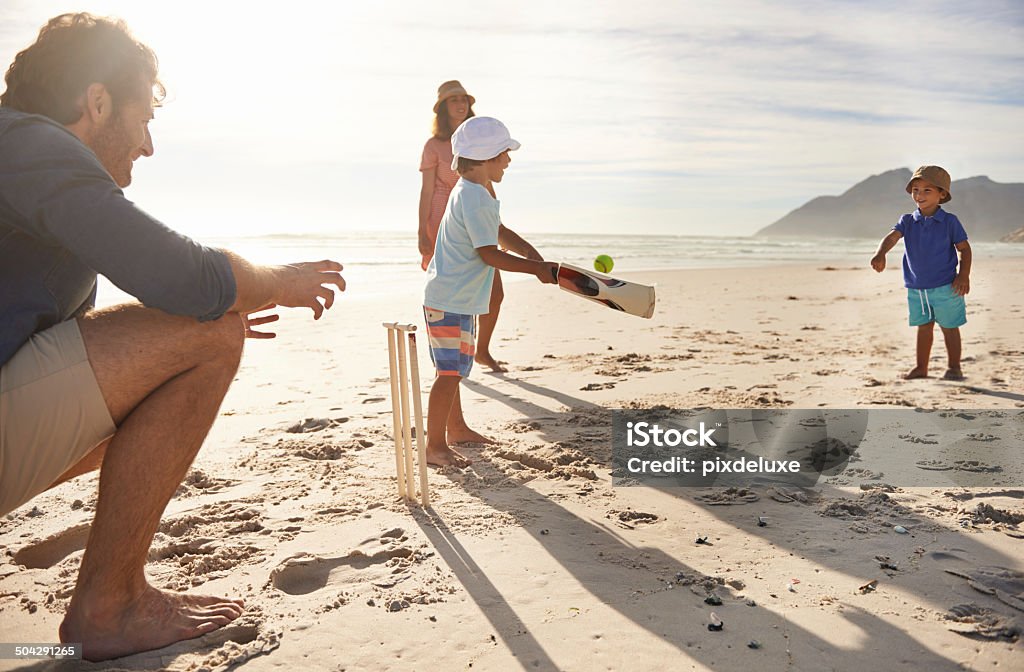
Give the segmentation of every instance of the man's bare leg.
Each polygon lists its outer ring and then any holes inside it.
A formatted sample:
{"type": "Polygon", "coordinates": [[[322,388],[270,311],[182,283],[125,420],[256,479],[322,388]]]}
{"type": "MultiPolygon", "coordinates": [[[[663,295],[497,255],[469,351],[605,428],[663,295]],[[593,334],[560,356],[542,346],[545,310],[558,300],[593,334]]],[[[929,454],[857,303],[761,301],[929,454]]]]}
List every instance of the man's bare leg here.
{"type": "Polygon", "coordinates": [[[916,367],[904,375],[904,379],[908,379],[924,378],[928,377],[928,371],[931,349],[932,349],[934,334],[934,321],[918,326],[916,345],[916,367]]]}
{"type": "Polygon", "coordinates": [[[427,425],[427,444],[426,448],[427,462],[437,466],[453,465],[459,467],[464,467],[470,464],[469,460],[449,446],[447,425],[452,414],[456,412],[454,408],[459,408],[458,413],[461,418],[461,401],[459,397],[460,376],[436,376],[429,393],[427,425]]]}
{"type": "Polygon", "coordinates": [[[488,313],[480,315],[478,319],[479,327],[474,361],[490,368],[492,372],[504,372],[508,370],[502,366],[503,362],[496,360],[489,351],[490,343],[495,329],[504,295],[500,272],[496,269],[491,293],[488,313]]]}
{"type": "MultiPolygon", "coordinates": [[[[148,584],[143,571],[149,547],[163,511],[190,466],[216,416],[239,363],[244,336],[240,318],[232,313],[214,322],[202,323],[129,304],[95,312],[79,321],[88,356],[118,431],[100,456],[102,460],[97,508],[72,598],[60,630],[62,642],[82,642],[85,659],[102,660],[156,648],[204,634],[230,622],[242,613],[242,602],[223,598],[162,592],[148,584]]],[[[82,460],[96,461],[95,451],[82,460]]]]}
{"type": "Polygon", "coordinates": [[[47,489],[51,489],[67,481],[100,468],[108,445],[111,439],[107,439],[100,443],[91,451],[54,481],[47,489]]]}

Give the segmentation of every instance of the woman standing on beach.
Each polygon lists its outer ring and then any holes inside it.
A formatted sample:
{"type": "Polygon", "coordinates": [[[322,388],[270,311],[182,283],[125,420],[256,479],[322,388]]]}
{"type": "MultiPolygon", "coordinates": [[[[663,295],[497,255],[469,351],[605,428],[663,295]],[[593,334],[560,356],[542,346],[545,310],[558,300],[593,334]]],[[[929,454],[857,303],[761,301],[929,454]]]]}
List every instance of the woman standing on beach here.
{"type": "MultiPolygon", "coordinates": [[[[450,193],[459,176],[451,167],[453,156],[450,139],[455,129],[467,119],[474,116],[472,106],[476,101],[456,79],[442,83],[438,90],[438,96],[433,108],[435,114],[431,137],[424,145],[421,161],[422,183],[419,204],[418,246],[422,259],[421,266],[425,271],[433,255],[440,221],[444,213],[450,193]]],[[[505,370],[489,351],[489,345],[503,297],[503,291],[500,273],[495,270],[488,314],[479,315],[477,349],[474,361],[498,372],[505,370]]]]}

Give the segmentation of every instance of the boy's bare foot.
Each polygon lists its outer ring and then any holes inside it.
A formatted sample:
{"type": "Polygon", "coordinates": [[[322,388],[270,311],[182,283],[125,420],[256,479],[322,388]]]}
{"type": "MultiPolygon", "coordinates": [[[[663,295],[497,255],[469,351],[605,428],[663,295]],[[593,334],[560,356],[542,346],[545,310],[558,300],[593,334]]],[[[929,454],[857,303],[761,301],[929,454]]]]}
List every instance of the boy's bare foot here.
{"type": "Polygon", "coordinates": [[[448,446],[441,448],[432,448],[428,447],[426,453],[427,459],[427,463],[436,466],[454,466],[459,468],[463,468],[470,465],[471,461],[464,456],[448,446]]]}
{"type": "Polygon", "coordinates": [[[456,430],[451,429],[447,430],[447,440],[451,443],[473,443],[492,444],[496,443],[494,440],[490,439],[467,427],[466,429],[456,430]]]}
{"type": "Polygon", "coordinates": [[[930,377],[928,375],[927,369],[923,369],[916,367],[910,371],[902,377],[907,380],[922,378],[930,377]]]}
{"type": "Polygon", "coordinates": [[[943,380],[957,381],[961,381],[965,380],[965,376],[963,374],[961,369],[948,368],[943,376],[943,380]]]}
{"type": "Polygon", "coordinates": [[[198,637],[226,625],[243,613],[243,602],[219,597],[166,592],[147,585],[141,595],[129,604],[119,609],[92,608],[80,605],[68,611],[59,629],[60,641],[65,642],[82,642],[84,659],[94,661],[105,660],[164,647],[177,642],[198,637]]]}
{"type": "Polygon", "coordinates": [[[491,372],[501,373],[508,371],[503,365],[508,363],[496,359],[488,353],[479,352],[474,356],[474,361],[479,364],[490,368],[491,372]]]}

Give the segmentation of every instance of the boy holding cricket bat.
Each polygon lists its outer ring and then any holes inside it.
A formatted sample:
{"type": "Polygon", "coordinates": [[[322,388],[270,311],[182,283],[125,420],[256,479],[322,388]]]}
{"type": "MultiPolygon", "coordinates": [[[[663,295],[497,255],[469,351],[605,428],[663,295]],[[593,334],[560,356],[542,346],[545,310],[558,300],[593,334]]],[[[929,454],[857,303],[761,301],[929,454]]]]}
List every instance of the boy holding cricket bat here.
{"type": "Polygon", "coordinates": [[[463,417],[459,387],[460,380],[469,375],[474,360],[477,316],[488,312],[494,269],[533,274],[543,283],[555,283],[557,264],[545,261],[535,248],[500,222],[499,205],[493,185],[500,182],[511,161],[509,152],[519,149],[520,143],[512,138],[503,123],[491,117],[472,117],[461,124],[452,136],[453,167],[461,176],[452,191],[440,225],[433,256],[428,267],[424,301],[424,311],[431,357],[437,372],[429,396],[427,422],[427,460],[430,464],[465,467],[470,461],[449,445],[464,442],[491,443],[488,439],[470,428],[463,417]]]}

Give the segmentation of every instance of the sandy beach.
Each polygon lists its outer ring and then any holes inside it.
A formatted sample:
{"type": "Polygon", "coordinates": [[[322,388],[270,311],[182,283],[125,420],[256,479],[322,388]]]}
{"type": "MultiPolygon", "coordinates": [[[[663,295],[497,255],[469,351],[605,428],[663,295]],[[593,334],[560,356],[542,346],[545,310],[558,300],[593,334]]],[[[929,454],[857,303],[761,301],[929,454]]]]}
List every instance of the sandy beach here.
{"type": "MultiPolygon", "coordinates": [[[[276,341],[251,341],[210,438],[164,516],[151,550],[147,574],[156,586],[243,597],[247,612],[235,623],[206,637],[103,664],[0,660],[0,670],[724,670],[1021,670],[1024,617],[1024,488],[1019,455],[984,487],[903,487],[897,482],[823,481],[812,488],[717,489],[612,487],[610,412],[620,408],[995,409],[1003,420],[993,443],[1019,448],[1024,442],[1024,277],[1019,260],[975,260],[964,338],[964,382],[900,379],[913,363],[914,347],[897,260],[883,275],[873,272],[863,265],[807,265],[634,273],[622,277],[658,285],[659,308],[651,321],[622,315],[532,281],[510,281],[492,352],[510,364],[506,375],[475,370],[462,389],[467,419],[496,444],[465,447],[472,467],[431,471],[432,509],[408,506],[396,497],[385,321],[422,322],[419,286],[383,300],[360,298],[357,285],[317,324],[295,311],[283,317],[276,341]],[[725,627],[710,632],[713,612],[725,627]]],[[[53,642],[76,576],[95,503],[95,475],[60,485],[0,521],[0,642],[53,642]]],[[[954,470],[968,467],[919,435],[914,446],[954,470]]],[[[945,369],[945,349],[937,333],[932,374],[945,369]]],[[[423,342],[419,351],[425,389],[433,375],[423,342]]]]}

